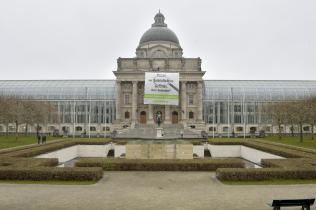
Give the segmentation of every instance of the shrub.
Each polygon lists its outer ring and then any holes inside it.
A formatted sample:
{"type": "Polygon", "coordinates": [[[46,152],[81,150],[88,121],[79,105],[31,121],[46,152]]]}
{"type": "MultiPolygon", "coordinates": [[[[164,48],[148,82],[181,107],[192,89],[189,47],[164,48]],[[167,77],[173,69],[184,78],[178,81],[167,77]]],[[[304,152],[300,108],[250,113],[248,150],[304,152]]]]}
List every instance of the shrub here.
{"type": "Polygon", "coordinates": [[[216,171],[216,175],[218,179],[224,181],[224,180],[237,181],[258,181],[262,180],[281,179],[315,179],[316,177],[316,170],[314,169],[291,169],[269,168],[265,168],[257,169],[253,168],[249,169],[239,169],[221,168],[216,171]]]}
{"type": "Polygon", "coordinates": [[[160,160],[146,159],[117,159],[95,158],[84,158],[75,163],[77,167],[102,167],[106,171],[127,171],[131,170],[136,171],[214,171],[219,168],[225,168],[229,167],[232,168],[240,168],[244,167],[244,163],[238,159],[204,159],[181,160],[173,159],[160,160]]]}
{"type": "Polygon", "coordinates": [[[46,180],[61,180],[65,181],[69,180],[82,181],[96,181],[102,178],[103,174],[102,168],[70,168],[48,167],[27,168],[5,167],[0,167],[0,180],[31,180],[35,181],[46,180]]]}
{"type": "Polygon", "coordinates": [[[2,156],[21,157],[31,157],[46,153],[60,149],[76,145],[102,145],[109,142],[109,140],[103,141],[104,142],[98,141],[78,140],[66,140],[68,141],[63,141],[55,143],[41,145],[39,146],[30,147],[22,149],[18,148],[15,149],[2,155],[2,156]]]}
{"type": "Polygon", "coordinates": [[[264,159],[261,161],[262,165],[262,166],[272,168],[282,168],[287,169],[291,168],[302,169],[315,169],[316,171],[316,159],[304,158],[292,158],[288,159],[264,159]]]}
{"type": "Polygon", "coordinates": [[[0,166],[4,166],[21,167],[35,167],[42,166],[53,167],[58,165],[58,159],[54,158],[24,158],[6,157],[0,157],[0,166]]]}

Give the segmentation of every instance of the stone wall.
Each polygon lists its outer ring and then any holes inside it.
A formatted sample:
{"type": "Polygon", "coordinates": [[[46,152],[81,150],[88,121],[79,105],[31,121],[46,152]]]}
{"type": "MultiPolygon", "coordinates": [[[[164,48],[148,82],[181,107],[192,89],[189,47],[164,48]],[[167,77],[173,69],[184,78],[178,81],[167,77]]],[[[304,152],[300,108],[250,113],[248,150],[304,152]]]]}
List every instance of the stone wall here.
{"type": "Polygon", "coordinates": [[[193,157],[193,145],[191,144],[127,144],[126,147],[126,158],[129,159],[192,159],[193,157]]]}

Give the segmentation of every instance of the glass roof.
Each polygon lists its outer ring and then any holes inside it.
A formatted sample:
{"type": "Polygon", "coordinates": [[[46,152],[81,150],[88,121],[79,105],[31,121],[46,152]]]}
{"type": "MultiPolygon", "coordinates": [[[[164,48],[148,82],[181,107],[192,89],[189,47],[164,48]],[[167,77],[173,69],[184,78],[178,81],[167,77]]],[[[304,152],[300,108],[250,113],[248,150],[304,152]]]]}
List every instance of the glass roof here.
{"type": "Polygon", "coordinates": [[[205,87],[204,100],[235,100],[258,101],[267,101],[290,100],[295,100],[300,99],[305,97],[309,97],[316,96],[316,81],[276,80],[205,80],[205,87]]]}
{"type": "MultiPolygon", "coordinates": [[[[204,80],[205,89],[204,90],[204,100],[233,100],[262,101],[287,100],[296,100],[305,97],[316,96],[316,81],[297,81],[275,80],[268,81],[266,80],[204,80]]],[[[115,80],[0,80],[0,95],[11,95],[42,100],[82,100],[86,99],[99,100],[115,100],[116,96],[115,80]]]]}
{"type": "Polygon", "coordinates": [[[43,100],[71,100],[75,99],[78,100],[82,99],[103,100],[115,100],[115,80],[5,80],[0,81],[0,95],[10,95],[19,96],[25,98],[29,98],[43,100]]]}

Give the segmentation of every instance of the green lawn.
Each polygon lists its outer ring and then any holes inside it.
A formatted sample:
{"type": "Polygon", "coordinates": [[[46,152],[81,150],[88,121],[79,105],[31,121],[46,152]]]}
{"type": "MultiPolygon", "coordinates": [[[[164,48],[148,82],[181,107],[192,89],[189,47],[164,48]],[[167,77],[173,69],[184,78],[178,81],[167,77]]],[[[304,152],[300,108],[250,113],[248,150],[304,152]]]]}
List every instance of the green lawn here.
{"type": "MultiPolygon", "coordinates": [[[[13,147],[26,145],[30,144],[34,144],[37,143],[37,139],[36,136],[18,136],[18,138],[16,141],[16,136],[14,135],[10,135],[6,136],[0,136],[0,149],[8,148],[13,147]]],[[[58,139],[60,139],[60,137],[49,137],[48,135],[47,140],[48,141],[58,139]]]]}
{"type": "MultiPolygon", "coordinates": [[[[281,141],[278,136],[268,136],[264,138],[256,138],[256,140],[260,140],[272,142],[279,143],[296,146],[308,148],[312,149],[316,149],[316,135],[314,140],[313,141],[311,136],[304,136],[303,141],[301,144],[299,136],[293,136],[295,137],[290,136],[282,137],[281,141]]],[[[243,138],[209,138],[209,141],[215,140],[216,141],[233,141],[234,139],[237,140],[243,140],[243,138]]],[[[247,138],[244,140],[252,140],[251,138],[247,138]]]]}
{"type": "Polygon", "coordinates": [[[316,184],[316,179],[312,180],[293,179],[292,179],[276,179],[274,180],[253,181],[222,181],[222,183],[229,185],[288,185],[305,184],[316,184]]]}
{"type": "Polygon", "coordinates": [[[91,185],[97,183],[97,181],[60,181],[52,180],[42,181],[38,181],[20,180],[0,180],[0,184],[35,184],[39,184],[56,185],[91,185]]]}
{"type": "Polygon", "coordinates": [[[313,141],[311,136],[304,136],[303,142],[301,144],[300,139],[297,135],[297,137],[282,137],[281,141],[278,136],[271,136],[269,137],[263,138],[262,140],[279,143],[285,144],[302,147],[314,149],[316,149],[316,136],[314,140],[313,141]]]}
{"type": "MultiPolygon", "coordinates": [[[[15,135],[9,135],[7,136],[0,136],[0,149],[8,148],[26,145],[33,144],[37,143],[37,139],[36,136],[18,136],[18,137],[17,141],[15,135]]],[[[108,142],[112,140],[109,138],[77,138],[76,136],[75,140],[89,141],[100,142],[108,142]]],[[[55,140],[60,139],[70,139],[68,140],[74,139],[70,137],[68,138],[56,137],[52,137],[48,136],[47,139],[47,141],[55,140]]]]}

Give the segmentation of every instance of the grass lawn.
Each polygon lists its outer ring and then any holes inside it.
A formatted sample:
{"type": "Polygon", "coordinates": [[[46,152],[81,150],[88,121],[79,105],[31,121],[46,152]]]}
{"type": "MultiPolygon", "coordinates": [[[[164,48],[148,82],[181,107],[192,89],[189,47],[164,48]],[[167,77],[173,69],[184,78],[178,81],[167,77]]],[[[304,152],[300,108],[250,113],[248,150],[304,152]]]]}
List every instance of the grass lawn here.
{"type": "MultiPolygon", "coordinates": [[[[295,137],[289,136],[285,136],[280,140],[278,136],[268,136],[264,138],[256,138],[256,140],[260,140],[272,142],[279,143],[296,146],[308,148],[312,149],[316,149],[316,135],[314,140],[313,141],[311,136],[304,136],[303,141],[301,144],[299,136],[293,136],[295,137]]],[[[243,138],[214,138],[214,140],[217,141],[233,141],[234,139],[239,140],[243,140],[243,138]]],[[[213,138],[209,138],[209,142],[213,140],[213,138]]],[[[246,138],[246,140],[251,140],[251,138],[246,138]]]]}
{"type": "MultiPolygon", "coordinates": [[[[20,146],[37,143],[37,139],[36,136],[18,136],[18,137],[17,141],[15,135],[9,135],[7,136],[0,136],[0,149],[15,147],[20,146]]],[[[77,138],[76,136],[75,140],[89,141],[100,142],[108,142],[112,140],[109,138],[77,138]]],[[[74,138],[68,137],[70,138],[55,137],[47,136],[47,141],[55,140],[60,139],[67,139],[71,140],[74,138]]]]}
{"type": "Polygon", "coordinates": [[[284,137],[280,140],[278,136],[269,136],[271,137],[266,137],[262,139],[262,140],[279,143],[285,144],[302,147],[314,149],[316,149],[316,136],[314,140],[313,141],[311,136],[304,136],[303,141],[301,144],[300,139],[298,136],[292,137],[287,137],[289,136],[284,137]]]}
{"type": "Polygon", "coordinates": [[[253,181],[222,181],[222,183],[229,185],[288,185],[305,184],[316,184],[316,179],[312,180],[294,179],[276,179],[274,180],[253,181]]]}
{"type": "Polygon", "coordinates": [[[89,185],[97,183],[97,181],[58,181],[54,180],[42,181],[37,181],[19,180],[0,180],[0,184],[39,184],[56,185],[89,185]]]}
{"type": "MultiPolygon", "coordinates": [[[[6,136],[0,136],[0,149],[8,148],[13,147],[20,146],[37,143],[37,139],[36,136],[18,136],[18,138],[16,141],[16,136],[14,135],[10,135],[6,136]]],[[[48,135],[47,140],[48,141],[58,139],[60,139],[60,137],[49,137],[48,135]]]]}

